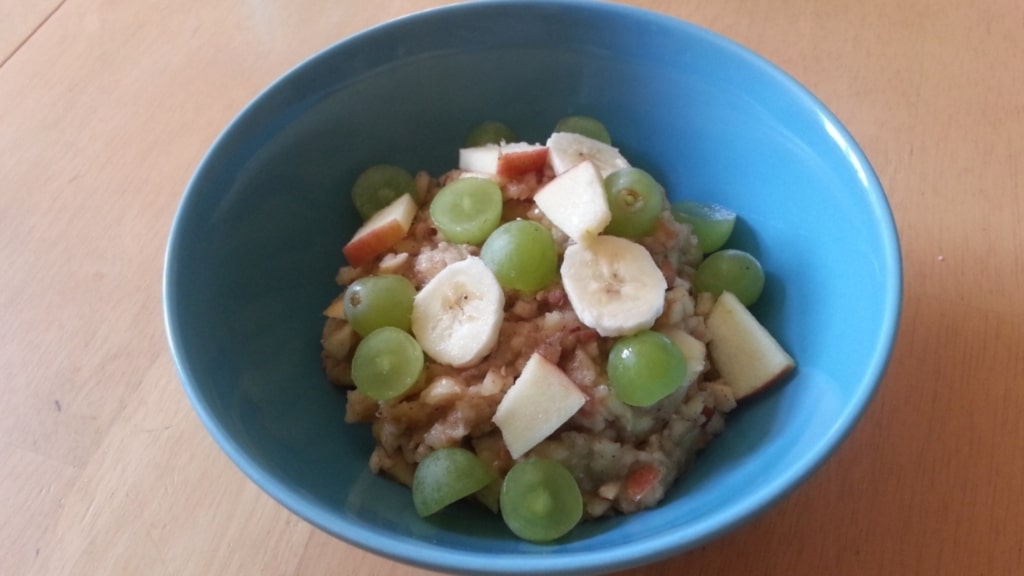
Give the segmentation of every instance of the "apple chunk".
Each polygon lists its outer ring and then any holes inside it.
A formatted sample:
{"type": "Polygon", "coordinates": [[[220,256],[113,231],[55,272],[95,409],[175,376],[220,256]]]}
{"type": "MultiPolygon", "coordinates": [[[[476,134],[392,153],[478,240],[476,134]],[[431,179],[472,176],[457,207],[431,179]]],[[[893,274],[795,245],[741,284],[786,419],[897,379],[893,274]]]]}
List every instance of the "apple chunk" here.
{"type": "Polygon", "coordinates": [[[717,369],[733,390],[737,400],[747,397],[780,380],[795,368],[795,361],[768,331],[732,293],[725,291],[717,299],[706,320],[706,329],[710,338],[709,351],[717,369]]]}
{"type": "Polygon", "coordinates": [[[466,171],[475,172],[485,174],[496,174],[500,155],[500,147],[496,144],[488,144],[480,146],[460,149],[459,154],[459,169],[466,171]]]}
{"type": "Polygon", "coordinates": [[[527,173],[541,171],[545,168],[548,158],[548,147],[541,145],[522,143],[514,143],[501,146],[497,166],[497,173],[500,178],[515,179],[527,173]]]}
{"type": "Polygon", "coordinates": [[[412,197],[404,193],[368,219],[356,232],[353,237],[344,247],[342,251],[350,265],[357,267],[364,265],[386,251],[407,235],[418,208],[412,197]]]}
{"type": "Polygon", "coordinates": [[[575,384],[562,370],[539,354],[535,352],[527,362],[521,374],[507,391],[498,406],[492,420],[498,427],[512,458],[518,458],[549,436],[574,415],[586,401],[586,397],[575,384]]]}
{"type": "Polygon", "coordinates": [[[540,171],[545,168],[548,158],[548,150],[546,146],[521,142],[514,143],[491,144],[475,147],[460,149],[459,158],[459,169],[467,171],[495,175],[503,179],[515,179],[527,173],[540,171]]]}
{"type": "Polygon", "coordinates": [[[658,330],[663,334],[667,336],[682,352],[687,362],[687,372],[684,386],[689,387],[700,375],[705,370],[707,350],[704,343],[690,334],[679,328],[673,327],[668,327],[658,330]]]}
{"type": "Polygon", "coordinates": [[[539,208],[552,223],[577,242],[583,242],[599,234],[610,223],[612,216],[608,203],[602,178],[598,169],[591,161],[585,160],[564,172],[543,186],[534,196],[534,200],[539,208]]]}

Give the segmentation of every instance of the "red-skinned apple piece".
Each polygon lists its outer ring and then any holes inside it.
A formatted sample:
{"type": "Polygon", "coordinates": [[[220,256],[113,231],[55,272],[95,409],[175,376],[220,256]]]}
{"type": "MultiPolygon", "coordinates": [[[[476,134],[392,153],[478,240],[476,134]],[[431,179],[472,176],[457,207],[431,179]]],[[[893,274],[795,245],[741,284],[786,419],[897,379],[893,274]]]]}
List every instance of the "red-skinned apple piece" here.
{"type": "Polygon", "coordinates": [[[548,148],[544,146],[520,143],[506,145],[501,147],[497,165],[497,173],[499,177],[507,179],[515,179],[527,173],[542,171],[547,164],[548,156],[548,148]]]}
{"type": "Polygon", "coordinates": [[[706,319],[706,329],[710,340],[708,346],[709,352],[721,375],[733,390],[736,400],[748,397],[768,387],[788,375],[796,366],[794,359],[789,355],[768,331],[732,293],[725,291],[717,299],[706,319]]]}
{"type": "Polygon", "coordinates": [[[351,266],[357,267],[365,265],[390,248],[407,235],[418,208],[412,197],[404,193],[390,204],[373,215],[357,230],[353,237],[344,247],[342,251],[351,266]]]}
{"type": "Polygon", "coordinates": [[[542,171],[546,166],[548,159],[548,148],[543,145],[517,142],[505,144],[492,144],[481,146],[461,149],[459,165],[460,169],[473,172],[496,175],[500,178],[506,180],[516,179],[528,173],[542,171]]]}
{"type": "Polygon", "coordinates": [[[623,485],[623,494],[629,501],[638,502],[652,490],[660,480],[662,475],[661,471],[652,464],[645,463],[634,469],[627,476],[623,485]]]}

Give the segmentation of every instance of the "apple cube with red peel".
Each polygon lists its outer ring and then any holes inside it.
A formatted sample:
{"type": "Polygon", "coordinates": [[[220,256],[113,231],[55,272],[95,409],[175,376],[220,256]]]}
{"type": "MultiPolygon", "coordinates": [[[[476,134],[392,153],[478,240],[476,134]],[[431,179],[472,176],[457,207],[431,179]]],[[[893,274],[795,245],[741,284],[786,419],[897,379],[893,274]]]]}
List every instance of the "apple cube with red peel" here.
{"type": "Polygon", "coordinates": [[[384,253],[407,235],[418,208],[411,195],[403,194],[368,219],[356,232],[353,237],[344,247],[342,251],[351,266],[357,267],[365,265],[378,256],[384,253]]]}
{"type": "Polygon", "coordinates": [[[560,368],[539,354],[535,352],[527,362],[522,372],[501,400],[492,419],[499,429],[512,458],[518,458],[552,434],[575,414],[586,403],[586,396],[560,368]]]}
{"type": "Polygon", "coordinates": [[[706,329],[710,340],[708,346],[710,354],[719,372],[732,389],[737,400],[744,398],[764,389],[789,374],[796,366],[795,361],[768,331],[732,293],[725,291],[717,299],[706,319],[706,329]]]}
{"type": "Polygon", "coordinates": [[[658,488],[662,477],[662,470],[653,464],[648,463],[644,463],[629,472],[622,486],[622,491],[625,498],[632,502],[637,502],[646,497],[650,498],[653,496],[652,491],[658,488]]]}
{"type": "Polygon", "coordinates": [[[581,243],[599,234],[610,222],[612,217],[600,172],[592,162],[586,160],[577,164],[552,180],[535,193],[534,200],[539,208],[552,223],[574,240],[581,243]]]}
{"type": "Polygon", "coordinates": [[[500,146],[501,153],[498,160],[497,169],[498,176],[508,179],[516,179],[528,173],[543,171],[548,161],[548,147],[541,145],[522,143],[513,143],[500,146]]]}
{"type": "Polygon", "coordinates": [[[548,150],[546,146],[521,142],[502,144],[490,144],[482,146],[460,149],[459,158],[459,168],[466,171],[497,175],[504,179],[515,179],[527,173],[541,171],[545,168],[548,158],[548,150]]]}

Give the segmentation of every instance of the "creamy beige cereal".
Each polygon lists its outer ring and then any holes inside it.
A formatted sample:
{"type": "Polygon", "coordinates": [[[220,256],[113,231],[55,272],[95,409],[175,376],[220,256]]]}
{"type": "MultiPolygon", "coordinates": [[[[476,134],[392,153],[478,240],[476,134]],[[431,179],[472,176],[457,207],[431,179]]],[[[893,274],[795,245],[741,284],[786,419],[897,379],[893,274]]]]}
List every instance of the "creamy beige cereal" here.
{"type": "MultiPolygon", "coordinates": [[[[514,464],[492,418],[501,399],[532,354],[537,353],[560,367],[586,396],[585,404],[570,420],[526,454],[556,459],[573,472],[583,494],[585,518],[630,513],[656,505],[700,449],[722,429],[725,414],[737,405],[730,388],[707,366],[694,382],[648,408],[631,407],[618,400],[609,387],[605,367],[607,354],[615,339],[602,337],[579,321],[559,283],[532,295],[506,289],[504,318],[496,348],[477,364],[459,370],[427,360],[421,381],[398,399],[377,402],[353,388],[349,366],[359,337],[346,322],[336,303],[328,307],[322,337],[322,360],[329,380],[348,390],[347,422],[371,425],[376,444],[369,464],[371,469],[410,485],[416,464],[434,449],[459,445],[473,450],[501,476],[514,464]]],[[[369,266],[341,269],[335,278],[342,287],[366,275],[386,273],[406,276],[418,291],[446,266],[479,254],[478,247],[446,243],[431,221],[427,206],[439,187],[464,175],[458,169],[434,179],[422,172],[415,177],[421,206],[407,237],[369,266]]],[[[704,318],[713,303],[703,296],[695,301],[690,282],[702,255],[688,226],[676,222],[667,208],[652,234],[638,242],[647,249],[668,283],[663,311],[654,329],[679,329],[706,343],[704,318]]],[[[550,223],[531,201],[532,194],[554,175],[549,170],[501,183],[505,206],[502,219],[529,218],[551,229],[561,254],[570,239],[550,223]]]]}

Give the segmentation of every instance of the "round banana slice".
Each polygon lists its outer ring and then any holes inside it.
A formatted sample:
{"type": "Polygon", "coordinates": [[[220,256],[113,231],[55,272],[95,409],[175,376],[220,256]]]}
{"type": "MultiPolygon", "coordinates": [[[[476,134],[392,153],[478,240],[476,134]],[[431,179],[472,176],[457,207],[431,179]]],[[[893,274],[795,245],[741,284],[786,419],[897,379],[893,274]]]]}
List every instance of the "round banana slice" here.
{"type": "Polygon", "coordinates": [[[497,341],[504,315],[504,292],[490,269],[478,257],[472,257],[447,266],[421,289],[414,299],[411,323],[412,332],[426,354],[437,362],[455,367],[464,367],[476,364],[491,352],[497,341]]]}
{"type": "Polygon", "coordinates": [[[629,162],[624,158],[617,148],[604,143],[579,134],[564,132],[556,132],[551,135],[546,143],[548,150],[548,160],[556,175],[560,175],[574,166],[585,160],[591,161],[598,169],[603,178],[616,171],[630,166],[629,162]]]}
{"type": "Polygon", "coordinates": [[[582,323],[594,329],[602,336],[620,336],[632,334],[651,327],[663,311],[667,281],[646,248],[630,240],[613,236],[600,235],[588,242],[570,245],[565,251],[561,272],[564,288],[574,311],[582,323]]]}

